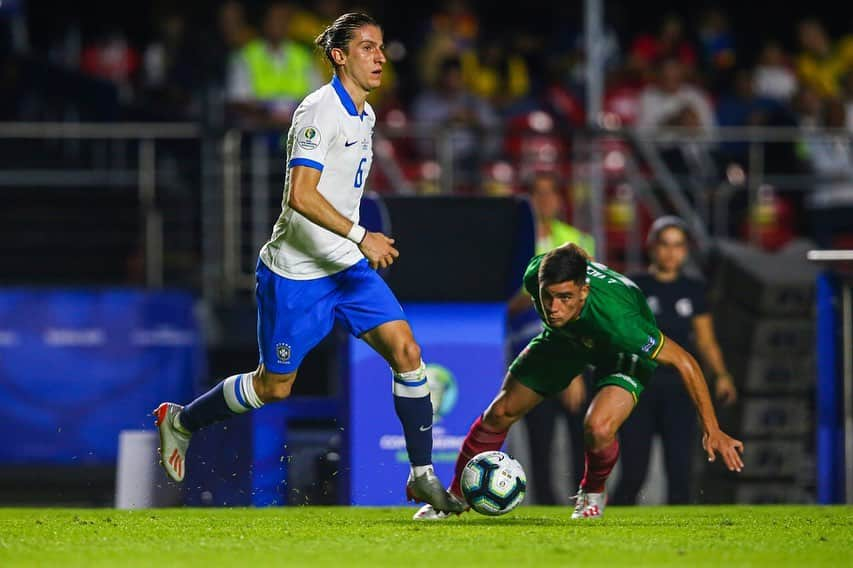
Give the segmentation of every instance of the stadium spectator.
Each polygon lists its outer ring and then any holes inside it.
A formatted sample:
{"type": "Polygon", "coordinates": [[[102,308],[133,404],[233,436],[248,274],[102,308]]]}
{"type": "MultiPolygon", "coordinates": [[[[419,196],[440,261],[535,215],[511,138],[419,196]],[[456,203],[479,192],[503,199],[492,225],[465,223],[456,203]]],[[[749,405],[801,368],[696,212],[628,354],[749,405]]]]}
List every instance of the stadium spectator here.
{"type": "Polygon", "coordinates": [[[257,34],[255,29],[250,25],[247,19],[245,9],[242,3],[234,0],[230,0],[223,3],[219,10],[218,21],[220,34],[227,49],[233,52],[239,51],[256,38],[257,34]]]}
{"type": "Polygon", "coordinates": [[[666,163],[675,173],[682,174],[689,170],[688,164],[700,164],[703,169],[710,169],[710,156],[707,146],[699,143],[681,141],[678,145],[667,139],[667,129],[682,129],[697,135],[712,133],[716,125],[708,94],[703,90],[686,82],[684,65],[676,59],[671,58],[661,61],[657,68],[656,82],[645,87],[640,94],[636,123],[638,128],[657,137],[659,141],[658,146],[666,163]]]}
{"type": "Polygon", "coordinates": [[[853,236],[853,155],[850,138],[846,133],[842,133],[847,121],[845,104],[837,100],[829,100],[820,105],[818,123],[805,123],[802,150],[812,170],[819,177],[813,191],[807,196],[806,203],[811,215],[813,233],[820,246],[831,249],[836,237],[843,235],[853,236]],[[833,130],[828,132],[824,128],[833,130]]]}
{"type": "MultiPolygon", "coordinates": [[[[461,61],[457,58],[448,58],[441,63],[437,87],[421,93],[414,101],[412,114],[416,122],[428,127],[430,134],[435,135],[444,131],[453,149],[453,161],[455,173],[463,184],[473,184],[478,173],[480,159],[491,157],[496,151],[498,142],[493,131],[498,126],[498,117],[487,101],[471,93],[466,89],[462,73],[461,61]]],[[[436,158],[436,152],[431,139],[420,139],[420,151],[424,158],[436,158]]]]}
{"type": "Polygon", "coordinates": [[[683,20],[675,14],[668,14],[663,20],[658,35],[642,34],[635,39],[628,54],[635,64],[645,73],[651,71],[658,62],[667,59],[674,59],[682,64],[686,72],[690,73],[694,71],[697,60],[696,47],[685,37],[683,20]]]}
{"type": "Polygon", "coordinates": [[[119,90],[119,95],[122,101],[126,103],[131,101],[133,97],[132,82],[140,66],[140,56],[137,50],[129,44],[123,31],[116,29],[112,29],[101,38],[83,50],[81,60],[81,68],[83,72],[91,76],[112,82],[119,90]]]}
{"type": "Polygon", "coordinates": [[[480,26],[478,17],[465,0],[446,0],[441,10],[434,13],[431,17],[423,38],[419,43],[422,47],[419,56],[419,71],[422,87],[434,88],[440,78],[443,62],[452,57],[459,57],[463,54],[475,49],[480,26]]]}
{"type": "Polygon", "coordinates": [[[231,110],[239,121],[249,126],[264,126],[281,127],[289,124],[293,110],[302,98],[322,84],[312,51],[288,38],[288,22],[295,8],[290,4],[275,2],[267,6],[263,26],[264,39],[255,39],[246,44],[230,62],[227,79],[226,96],[231,110]]]}
{"type": "Polygon", "coordinates": [[[717,106],[717,121],[722,126],[767,126],[773,122],[774,114],[780,111],[780,106],[775,100],[759,96],[755,93],[752,73],[746,69],[740,69],[735,73],[732,90],[721,98],[717,106]]]}
{"type": "Polygon", "coordinates": [[[770,41],[762,47],[754,74],[755,92],[757,96],[773,99],[785,103],[789,102],[797,91],[798,84],[796,75],[790,65],[787,57],[781,45],[775,41],[770,41]]]}
{"type": "Polygon", "coordinates": [[[816,89],[803,85],[794,98],[793,105],[799,126],[805,131],[808,131],[817,128],[821,123],[824,104],[824,100],[816,89]]]}
{"type": "Polygon", "coordinates": [[[460,57],[463,75],[470,91],[475,95],[487,100],[498,110],[507,110],[514,104],[530,94],[531,81],[526,61],[516,52],[508,53],[504,43],[492,40],[486,43],[477,51],[469,50],[462,53],[460,57]]]}
{"type": "MultiPolygon", "coordinates": [[[[587,389],[584,379],[574,381],[556,398],[548,398],[525,416],[530,451],[531,469],[528,473],[538,503],[552,505],[560,503],[555,496],[551,472],[554,434],[559,415],[563,416],[568,430],[572,475],[571,484],[579,484],[584,472],[584,453],[583,420],[586,409],[587,389]]],[[[535,215],[537,238],[535,248],[535,254],[543,254],[565,243],[575,243],[582,247],[591,255],[595,255],[595,242],[593,237],[560,220],[564,207],[559,177],[546,171],[535,174],[529,186],[530,203],[535,215]]],[[[512,298],[508,306],[509,360],[513,360],[532,338],[542,332],[542,324],[533,306],[531,297],[522,290],[512,298]]]]}
{"type": "Polygon", "coordinates": [[[240,57],[240,51],[251,41],[257,37],[257,32],[248,22],[245,8],[241,2],[234,0],[227,0],[219,8],[217,15],[217,28],[218,32],[217,41],[206,47],[210,52],[210,58],[201,64],[206,66],[205,79],[211,83],[224,88],[232,62],[240,57]]]}
{"type": "Polygon", "coordinates": [[[168,15],[159,22],[158,36],[146,47],[143,57],[143,85],[148,103],[145,107],[149,112],[162,119],[186,119],[189,113],[194,90],[200,85],[203,70],[197,63],[196,50],[187,37],[186,24],[184,16],[175,12],[168,15]]]}
{"type": "Polygon", "coordinates": [[[310,7],[302,6],[296,9],[292,15],[289,22],[290,36],[293,40],[312,48],[314,40],[337,16],[346,11],[341,0],[318,0],[310,3],[310,7]]]}
{"type": "Polygon", "coordinates": [[[701,89],[685,82],[685,68],[678,59],[668,58],[659,63],[656,83],[648,86],[641,93],[637,122],[639,128],[649,130],[660,130],[669,127],[689,128],[708,132],[713,130],[715,121],[708,95],[701,89]]]}
{"type": "Polygon", "coordinates": [[[801,51],[797,58],[797,71],[802,81],[811,88],[816,89],[821,96],[837,97],[839,93],[839,80],[844,73],[851,68],[852,61],[846,60],[844,54],[833,45],[823,25],[817,19],[808,19],[801,22],[798,27],[798,39],[801,51]]]}
{"type": "MultiPolygon", "coordinates": [[[[717,400],[726,405],[732,404],[738,395],[731,377],[727,370],[714,331],[712,318],[708,311],[704,282],[684,274],[683,270],[688,258],[689,240],[686,223],[677,217],[667,216],[656,220],[651,227],[647,242],[651,263],[647,272],[630,277],[641,288],[662,332],[691,353],[698,352],[716,376],[714,389],[717,400]]],[[[670,366],[659,366],[631,415],[623,425],[620,434],[622,475],[613,497],[613,504],[634,505],[647,475],[652,438],[658,433],[662,438],[667,482],[667,503],[672,504],[687,504],[691,497],[690,480],[694,446],[698,437],[696,414],[690,402],[690,397],[680,377],[670,366]]]]}
{"type": "Polygon", "coordinates": [[[699,36],[702,53],[702,61],[705,68],[715,75],[733,69],[737,61],[734,37],[727,17],[723,11],[718,8],[712,8],[703,13],[699,30],[699,36]]]}
{"type": "Polygon", "coordinates": [[[677,143],[667,137],[667,130],[674,128],[682,129],[693,135],[709,134],[714,131],[716,125],[708,95],[701,89],[685,82],[685,69],[680,61],[670,58],[662,61],[658,67],[657,83],[648,86],[641,92],[637,115],[637,124],[638,128],[654,135],[658,140],[657,145],[666,164],[676,175],[683,175],[690,171],[702,172],[702,175],[710,175],[715,167],[707,144],[682,139],[677,143]]]}
{"type": "MultiPolygon", "coordinates": [[[[784,107],[776,100],[759,96],[755,94],[753,75],[749,70],[741,69],[735,73],[732,90],[721,98],[717,106],[717,120],[719,125],[725,127],[754,127],[777,126],[782,124],[785,111],[784,107]]],[[[723,151],[732,159],[743,165],[747,165],[749,146],[748,142],[727,142],[722,145],[723,151]]]]}

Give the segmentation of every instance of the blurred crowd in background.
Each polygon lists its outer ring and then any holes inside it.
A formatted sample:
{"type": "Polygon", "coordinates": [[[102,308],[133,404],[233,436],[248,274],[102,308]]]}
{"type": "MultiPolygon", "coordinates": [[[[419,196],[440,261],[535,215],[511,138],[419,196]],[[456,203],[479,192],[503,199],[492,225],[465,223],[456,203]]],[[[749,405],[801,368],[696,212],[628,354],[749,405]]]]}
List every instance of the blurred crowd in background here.
{"type": "MultiPolygon", "coordinates": [[[[523,190],[537,170],[550,169],[568,178],[571,167],[568,155],[571,133],[585,126],[585,62],[582,5],[555,7],[544,22],[496,26],[490,6],[464,0],[439,1],[425,18],[375,2],[364,6],[343,0],[261,3],[230,0],[217,3],[153,4],[150,24],[135,25],[132,34],[109,21],[86,27],[72,19],[49,23],[32,16],[30,27],[46,26],[50,33],[31,30],[24,57],[9,57],[3,65],[4,86],[1,120],[196,121],[213,128],[285,131],[294,107],[308,93],[329,79],[330,70],[312,41],[338,14],[359,8],[370,10],[385,27],[387,63],[381,89],[370,97],[381,128],[391,142],[384,151],[393,153],[417,192],[436,192],[441,138],[452,148],[456,191],[479,194],[504,194],[523,190]],[[47,72],[29,65],[34,61],[51,65],[47,72]],[[521,133],[542,135],[538,139],[522,141],[521,133]]],[[[621,16],[618,3],[607,2],[605,35],[600,40],[607,68],[603,113],[595,123],[605,128],[633,127],[652,136],[674,127],[690,133],[712,133],[720,127],[788,127],[802,130],[801,139],[766,158],[776,174],[817,174],[828,179],[808,204],[853,211],[853,157],[848,143],[825,138],[825,127],[842,136],[853,133],[853,33],[832,35],[819,18],[791,19],[789,29],[735,30],[732,18],[723,8],[704,4],[688,14],[662,11],[648,29],[621,16]]],[[[733,165],[748,170],[749,144],[729,141],[712,149],[709,168],[723,178],[733,165]]],[[[663,147],[665,161],[677,174],[684,169],[684,149],[668,154],[663,147]]],[[[392,183],[377,174],[371,186],[380,191],[396,191],[392,183]]],[[[9,33],[4,41],[12,43],[22,34],[9,33]]]]}
{"type": "MultiPolygon", "coordinates": [[[[797,38],[792,46],[762,29],[760,49],[739,47],[728,16],[720,8],[708,8],[688,20],[677,14],[662,14],[656,28],[643,33],[607,27],[602,43],[607,67],[606,107],[612,121],[647,128],[675,125],[693,127],[798,124],[853,128],[853,33],[833,38],[817,18],[796,22],[794,30],[779,30],[779,36],[797,38]],[[667,111],[674,98],[687,102],[676,116],[667,111]]],[[[201,96],[209,86],[220,86],[227,101],[240,108],[233,118],[279,125],[288,121],[287,102],[293,103],[325,81],[331,71],[314,48],[313,39],[339,14],[361,7],[344,0],[258,3],[229,0],[215,5],[216,19],[213,29],[193,24],[198,15],[189,7],[173,6],[156,13],[144,39],[131,41],[122,27],[104,21],[88,34],[73,20],[54,26],[47,44],[32,47],[32,56],[47,59],[67,70],[112,83],[119,89],[120,114],[112,118],[143,113],[154,119],[204,119],[201,96]],[[263,46],[277,65],[266,73],[288,77],[262,85],[251,83],[259,65],[252,53],[263,46]],[[249,113],[240,105],[265,102],[266,114],[249,113]]],[[[426,20],[414,22],[405,30],[386,30],[386,50],[389,62],[382,89],[371,98],[380,115],[387,121],[400,120],[397,110],[411,120],[489,127],[535,108],[546,108],[569,125],[583,124],[585,56],[580,13],[557,9],[546,30],[487,30],[480,19],[485,9],[465,0],[446,0],[426,20]]],[[[57,108],[29,108],[24,99],[4,110],[8,118],[39,119],[57,108]]],[[[17,79],[7,66],[5,79],[17,79]]]]}
{"type": "MultiPolygon", "coordinates": [[[[708,8],[688,20],[675,13],[661,15],[656,29],[642,32],[606,28],[602,43],[607,69],[606,108],[612,123],[651,128],[674,125],[709,129],[715,126],[778,125],[825,125],[853,130],[853,33],[833,38],[818,18],[796,22],[794,30],[779,30],[779,36],[797,38],[792,46],[762,29],[760,49],[739,47],[728,16],[719,8],[708,8]],[[667,112],[676,98],[685,103],[677,115],[667,112]]],[[[121,27],[104,21],[92,33],[82,33],[79,22],[69,21],[54,30],[46,45],[32,46],[33,57],[45,58],[71,72],[110,82],[119,90],[120,114],[106,119],[145,113],[150,119],[204,119],[201,97],[206,88],[219,85],[227,101],[239,108],[234,119],[280,125],[288,121],[287,102],[294,103],[327,79],[330,71],[312,41],[339,14],[361,7],[346,1],[247,3],[231,0],[216,4],[215,29],[195,26],[192,10],[175,5],[156,14],[145,39],[132,41],[121,27]],[[260,46],[268,50],[275,67],[265,69],[268,75],[283,76],[262,86],[251,81],[265,61],[253,61],[253,54],[260,46]],[[267,112],[259,116],[240,105],[264,102],[267,112]]],[[[424,21],[414,22],[407,30],[386,31],[386,51],[389,62],[382,89],[371,98],[381,117],[393,123],[402,111],[409,120],[489,127],[533,109],[546,108],[569,125],[583,124],[585,59],[580,12],[573,16],[558,8],[546,31],[486,29],[480,20],[484,9],[464,0],[446,0],[424,21]]],[[[21,100],[4,110],[8,118],[39,119],[56,108],[33,109],[21,100]]],[[[7,66],[5,79],[17,79],[7,66]]]]}

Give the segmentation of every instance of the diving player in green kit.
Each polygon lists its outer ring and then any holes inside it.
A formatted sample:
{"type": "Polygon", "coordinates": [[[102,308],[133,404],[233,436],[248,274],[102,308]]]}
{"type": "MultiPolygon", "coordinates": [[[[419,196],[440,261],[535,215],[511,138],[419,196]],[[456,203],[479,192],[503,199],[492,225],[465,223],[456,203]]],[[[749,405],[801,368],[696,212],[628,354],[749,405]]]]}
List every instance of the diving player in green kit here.
{"type": "MultiPolygon", "coordinates": [[[[474,422],[462,446],[456,465],[456,473],[449,492],[463,501],[459,485],[460,473],[471,457],[482,452],[500,449],[510,427],[546,397],[560,392],[589,365],[594,366],[597,393],[591,402],[585,420],[585,474],[576,497],[573,519],[601,517],[606,503],[605,482],[618,458],[619,446],[616,433],[631,412],[653,370],[661,363],[672,365],[677,369],[698,412],[703,430],[703,445],[710,461],[720,454],[729,470],[741,472],[743,444],[720,430],[703,374],[696,360],[681,347],[661,333],[641,291],[632,281],[600,264],[592,262],[580,246],[568,244],[532,259],[525,273],[524,285],[545,325],[545,330],[534,338],[511,365],[500,391],[483,415],[474,422]]],[[[448,516],[425,504],[415,515],[416,520],[442,519],[448,516]]]]}

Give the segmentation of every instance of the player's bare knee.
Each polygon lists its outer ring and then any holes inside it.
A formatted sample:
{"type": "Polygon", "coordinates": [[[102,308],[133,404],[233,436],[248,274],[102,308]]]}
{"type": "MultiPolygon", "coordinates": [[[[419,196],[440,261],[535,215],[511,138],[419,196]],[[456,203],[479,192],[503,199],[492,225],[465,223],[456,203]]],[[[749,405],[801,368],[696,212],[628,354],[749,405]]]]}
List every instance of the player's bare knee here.
{"type": "Polygon", "coordinates": [[[488,427],[497,432],[503,432],[509,429],[514,423],[520,419],[520,414],[511,412],[507,404],[500,400],[498,400],[487,409],[483,416],[483,421],[488,427]]]}
{"type": "Polygon", "coordinates": [[[419,368],[421,361],[421,350],[419,345],[413,339],[409,339],[402,342],[393,350],[391,363],[395,370],[399,372],[406,372],[419,368]]]}
{"type": "Polygon", "coordinates": [[[261,366],[255,373],[257,378],[254,382],[257,394],[264,403],[283,400],[289,397],[296,377],[296,372],[285,374],[280,374],[272,373],[261,366]]]}
{"type": "Polygon", "coordinates": [[[584,430],[586,445],[594,449],[608,444],[615,438],[615,432],[612,419],[592,417],[586,420],[584,424],[584,430]]]}

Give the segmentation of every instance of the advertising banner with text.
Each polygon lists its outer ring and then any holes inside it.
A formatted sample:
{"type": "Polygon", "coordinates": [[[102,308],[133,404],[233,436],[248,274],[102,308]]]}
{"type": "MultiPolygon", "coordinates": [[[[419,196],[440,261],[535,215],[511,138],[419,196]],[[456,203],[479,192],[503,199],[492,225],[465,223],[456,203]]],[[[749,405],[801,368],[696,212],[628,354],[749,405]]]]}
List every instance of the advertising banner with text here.
{"type": "MultiPolygon", "coordinates": [[[[438,475],[445,484],[451,483],[453,465],[464,438],[472,422],[487,406],[498,391],[506,370],[504,355],[505,327],[505,304],[409,304],[403,306],[426,364],[434,411],[433,438],[433,459],[438,475]]],[[[352,338],[350,349],[349,391],[350,395],[350,457],[351,503],[358,505],[399,505],[405,503],[405,487],[409,466],[402,429],[394,410],[391,372],[388,363],[361,341],[352,338]]]]}

